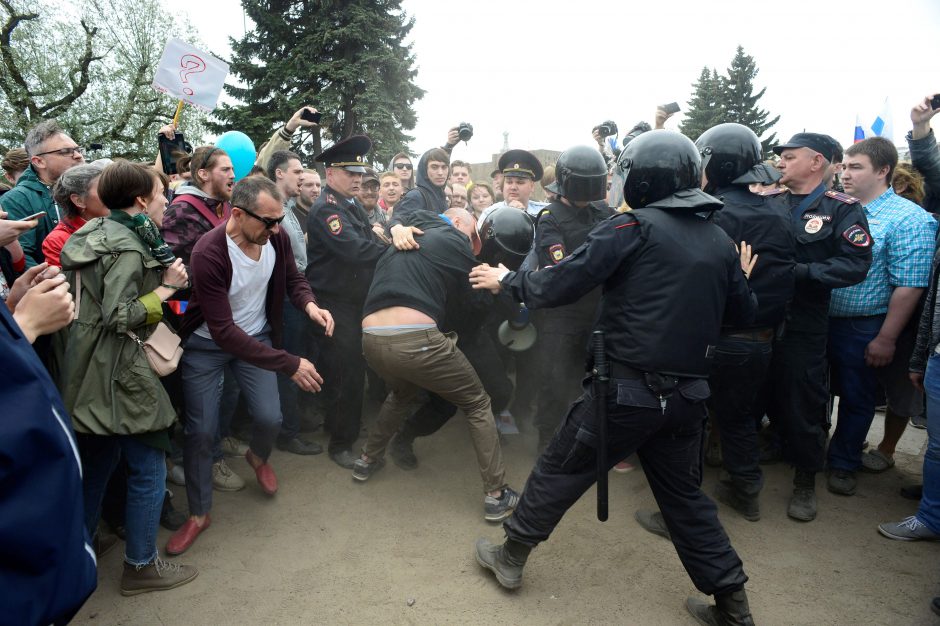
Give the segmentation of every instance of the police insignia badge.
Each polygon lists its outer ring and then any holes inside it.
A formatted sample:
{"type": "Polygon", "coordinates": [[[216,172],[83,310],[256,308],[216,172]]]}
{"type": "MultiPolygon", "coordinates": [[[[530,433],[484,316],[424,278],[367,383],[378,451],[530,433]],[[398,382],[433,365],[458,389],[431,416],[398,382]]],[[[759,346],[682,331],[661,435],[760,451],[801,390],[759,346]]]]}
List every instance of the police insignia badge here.
{"type": "Polygon", "coordinates": [[[843,232],[842,236],[852,245],[858,247],[868,247],[871,243],[871,236],[860,225],[855,224],[843,232]]]}
{"type": "Polygon", "coordinates": [[[565,253],[564,248],[562,244],[555,244],[549,247],[549,252],[550,256],[554,263],[558,263],[565,257],[565,253]]]}
{"type": "Polygon", "coordinates": [[[804,230],[810,234],[814,234],[820,231],[823,225],[823,220],[817,217],[812,217],[806,224],[804,230]]]}
{"type": "Polygon", "coordinates": [[[332,214],[326,219],[326,223],[332,235],[337,235],[342,232],[343,226],[342,222],[338,214],[332,214]]]}

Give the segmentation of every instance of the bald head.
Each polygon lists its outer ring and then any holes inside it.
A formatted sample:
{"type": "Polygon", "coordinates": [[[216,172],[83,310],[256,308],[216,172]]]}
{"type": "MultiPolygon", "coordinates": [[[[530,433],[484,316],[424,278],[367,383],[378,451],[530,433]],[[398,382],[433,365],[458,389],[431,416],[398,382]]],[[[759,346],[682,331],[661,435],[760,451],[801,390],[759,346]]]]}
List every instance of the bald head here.
{"type": "Polygon", "coordinates": [[[455,228],[464,234],[473,242],[476,232],[476,223],[475,219],[471,213],[465,209],[457,208],[451,208],[443,213],[452,223],[455,228]]]}

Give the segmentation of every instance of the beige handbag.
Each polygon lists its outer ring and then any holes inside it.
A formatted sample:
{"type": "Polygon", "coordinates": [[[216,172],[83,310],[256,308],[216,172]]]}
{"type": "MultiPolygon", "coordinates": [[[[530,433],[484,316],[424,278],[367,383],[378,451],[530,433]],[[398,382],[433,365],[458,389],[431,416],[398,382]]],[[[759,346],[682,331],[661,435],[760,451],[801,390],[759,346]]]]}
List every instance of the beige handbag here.
{"type": "MultiPolygon", "coordinates": [[[[180,337],[161,321],[157,325],[154,331],[146,341],[142,341],[133,331],[126,331],[126,335],[136,342],[143,351],[153,372],[162,377],[169,375],[177,369],[183,353],[180,337]]],[[[76,270],[75,319],[79,317],[81,297],[81,270],[76,270]]]]}

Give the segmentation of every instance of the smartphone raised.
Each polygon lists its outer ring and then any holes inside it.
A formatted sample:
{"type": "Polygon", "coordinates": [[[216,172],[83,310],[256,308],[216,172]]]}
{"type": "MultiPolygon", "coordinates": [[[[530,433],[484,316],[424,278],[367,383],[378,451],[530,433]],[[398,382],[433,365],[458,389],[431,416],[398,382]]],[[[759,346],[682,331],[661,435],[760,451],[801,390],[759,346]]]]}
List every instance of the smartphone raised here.
{"type": "Polygon", "coordinates": [[[304,109],[301,113],[301,119],[315,123],[319,125],[322,115],[322,113],[318,111],[316,112],[312,112],[308,109],[304,109]]]}
{"type": "Polygon", "coordinates": [[[46,215],[46,211],[41,211],[28,216],[22,218],[17,221],[30,221],[38,219],[46,215]]]}
{"type": "Polygon", "coordinates": [[[940,109],[940,94],[936,94],[934,95],[933,95],[930,101],[931,107],[933,110],[940,109]]]}
{"type": "Polygon", "coordinates": [[[184,134],[176,131],[174,139],[169,139],[163,134],[158,134],[159,149],[164,173],[169,176],[177,173],[176,162],[178,158],[184,155],[188,155],[192,153],[192,146],[185,139],[184,134]]]}
{"type": "Polygon", "coordinates": [[[667,104],[661,105],[660,108],[665,112],[669,114],[673,114],[679,112],[680,108],[677,102],[672,102],[667,104]]]}

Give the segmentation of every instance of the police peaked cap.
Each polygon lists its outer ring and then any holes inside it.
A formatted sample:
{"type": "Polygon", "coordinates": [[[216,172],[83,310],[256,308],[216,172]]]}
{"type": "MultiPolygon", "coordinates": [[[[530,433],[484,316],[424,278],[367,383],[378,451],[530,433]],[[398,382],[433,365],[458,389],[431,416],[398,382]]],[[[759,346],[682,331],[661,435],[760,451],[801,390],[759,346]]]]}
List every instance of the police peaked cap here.
{"type": "Polygon", "coordinates": [[[537,157],[528,151],[519,149],[514,149],[508,151],[501,156],[498,161],[498,169],[506,177],[514,177],[529,178],[535,181],[541,180],[543,173],[543,168],[537,157]]]}
{"type": "Polygon", "coordinates": [[[324,163],[325,167],[341,168],[354,173],[366,173],[366,154],[372,149],[372,143],[369,137],[364,135],[353,135],[333,145],[315,157],[315,161],[324,163]]]}

